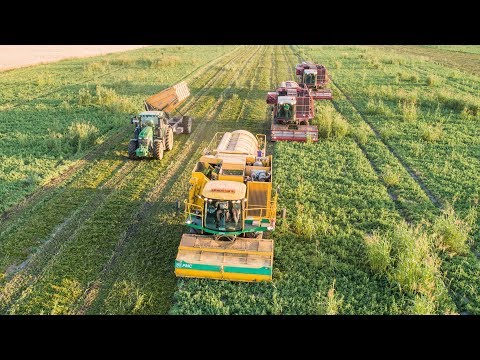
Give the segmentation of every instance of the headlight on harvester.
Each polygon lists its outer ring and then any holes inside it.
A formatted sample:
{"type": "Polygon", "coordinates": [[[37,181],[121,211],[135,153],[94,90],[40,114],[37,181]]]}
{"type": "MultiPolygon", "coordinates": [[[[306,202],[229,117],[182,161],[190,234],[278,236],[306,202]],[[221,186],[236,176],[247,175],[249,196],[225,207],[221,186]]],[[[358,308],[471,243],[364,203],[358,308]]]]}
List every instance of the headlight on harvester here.
{"type": "Polygon", "coordinates": [[[193,222],[190,220],[186,220],[186,224],[190,224],[193,222]]]}
{"type": "Polygon", "coordinates": [[[270,231],[274,229],[274,227],[272,226],[268,226],[267,229],[268,230],[270,231]]]}

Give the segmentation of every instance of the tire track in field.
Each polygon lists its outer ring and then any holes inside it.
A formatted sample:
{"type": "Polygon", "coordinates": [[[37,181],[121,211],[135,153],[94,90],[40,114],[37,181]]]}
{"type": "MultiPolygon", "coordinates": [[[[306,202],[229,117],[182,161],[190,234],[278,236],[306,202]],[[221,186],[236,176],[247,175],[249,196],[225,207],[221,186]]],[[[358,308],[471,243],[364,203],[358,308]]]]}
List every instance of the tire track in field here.
{"type": "Polygon", "coordinates": [[[113,191],[118,183],[134,169],[133,165],[127,167],[120,164],[116,167],[116,172],[99,187],[100,192],[94,197],[86,201],[82,206],[77,208],[60,224],[56,227],[45,242],[41,244],[39,248],[24,261],[12,272],[6,277],[6,282],[0,292],[0,309],[7,313],[15,301],[24,294],[24,288],[31,288],[42,275],[49,265],[62,250],[65,246],[71,242],[76,236],[83,223],[92,216],[92,212],[87,210],[97,207],[99,203],[106,201],[113,191]],[[31,273],[37,273],[37,276],[32,276],[31,273]],[[3,304],[8,306],[3,308],[3,304]]]}
{"type": "MultiPolygon", "coordinates": [[[[125,157],[124,162],[124,163],[128,169],[128,173],[127,171],[122,171],[124,172],[124,176],[123,176],[115,182],[117,184],[121,182],[130,172],[137,168],[140,164],[144,164],[143,162],[139,161],[135,161],[135,162],[128,160],[125,157]]],[[[202,95],[204,95],[209,90],[208,86],[205,91],[203,91],[196,95],[197,100],[195,102],[191,102],[191,106],[195,106],[193,105],[201,99],[200,93],[202,95]]],[[[94,198],[96,199],[92,199],[96,206],[98,206],[98,198],[94,198]]],[[[233,59],[239,58],[237,57],[241,55],[241,52],[240,54],[236,55],[231,59],[228,62],[228,63],[233,59]]],[[[105,201],[109,197],[106,195],[103,197],[105,201]]],[[[213,78],[214,80],[218,74],[218,70],[213,78]]],[[[111,185],[114,183],[110,181],[107,185],[111,185]]],[[[112,188],[108,195],[112,193],[114,189],[112,188]]],[[[117,147],[121,145],[122,144],[117,144],[116,143],[117,147]]],[[[69,237],[74,239],[74,236],[69,237]]],[[[207,82],[210,84],[210,80],[207,82]]],[[[56,257],[52,257],[53,260],[56,257]]],[[[64,242],[66,243],[62,245],[64,245],[68,242],[64,242]]],[[[41,277],[40,275],[37,279],[41,277]]],[[[126,168],[125,169],[121,169],[121,170],[125,170],[126,168]]],[[[74,223],[78,223],[78,220],[77,222],[74,223]]]]}
{"type": "MultiPolygon", "coordinates": [[[[167,194],[169,189],[177,182],[176,179],[190,169],[189,165],[198,160],[193,154],[201,149],[200,144],[205,142],[203,139],[205,135],[210,133],[215,124],[214,120],[221,112],[225,103],[223,97],[229,91],[236,80],[240,78],[247,67],[251,62],[253,57],[258,53],[261,47],[258,47],[243,64],[242,68],[237,72],[219,96],[216,102],[207,113],[204,117],[204,121],[199,125],[191,135],[185,147],[181,156],[177,158],[168,172],[146,197],[146,201],[141,206],[135,215],[135,220],[129,225],[124,234],[118,241],[110,258],[105,264],[98,277],[86,290],[77,305],[76,314],[84,314],[97,299],[97,297],[107,276],[115,264],[118,257],[122,255],[123,251],[130,241],[136,237],[143,221],[148,223],[148,219],[153,218],[153,208],[155,203],[165,195],[167,194]]],[[[214,75],[211,86],[218,79],[214,75]]]]}
{"type": "Polygon", "coordinates": [[[443,207],[442,203],[432,192],[419,177],[415,173],[410,167],[398,154],[390,145],[383,140],[379,132],[376,128],[364,115],[353,102],[347,93],[331,78],[332,83],[340,92],[347,100],[351,105],[355,111],[369,127],[374,134],[377,139],[381,142],[398,161],[404,168],[413,180],[418,184],[425,194],[436,207],[440,209],[443,207]]]}
{"type": "MultiPolygon", "coordinates": [[[[111,149],[112,145],[121,141],[131,130],[130,126],[117,130],[109,137],[107,137],[108,133],[105,134],[105,139],[103,143],[95,147],[81,159],[65,170],[65,171],[49,180],[46,184],[27,197],[18,204],[3,212],[0,218],[0,228],[4,226],[7,220],[13,220],[19,216],[29,205],[38,201],[43,196],[44,200],[50,192],[54,192],[59,185],[67,182],[71,175],[86,166],[88,162],[96,158],[101,154],[111,149]]],[[[185,81],[191,76],[193,82],[213,67],[218,62],[242,48],[235,48],[228,52],[220,55],[205,64],[199,66],[191,72],[176,82],[185,81]]],[[[40,98],[46,95],[36,97],[40,98]]],[[[60,90],[52,93],[60,92],[60,90]]]]}

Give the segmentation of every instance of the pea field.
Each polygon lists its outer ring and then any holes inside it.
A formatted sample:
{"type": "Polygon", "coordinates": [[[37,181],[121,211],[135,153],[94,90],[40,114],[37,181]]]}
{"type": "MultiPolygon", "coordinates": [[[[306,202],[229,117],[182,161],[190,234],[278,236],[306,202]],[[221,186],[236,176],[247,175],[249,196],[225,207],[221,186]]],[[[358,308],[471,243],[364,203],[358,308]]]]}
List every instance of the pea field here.
{"type": "Polygon", "coordinates": [[[428,314],[480,314],[480,96],[480,46],[218,46],[154,46],[101,56],[67,60],[0,72],[0,314],[428,314]],[[286,208],[286,219],[279,218],[276,229],[270,235],[275,241],[273,282],[249,283],[174,277],[174,261],[181,236],[187,231],[183,216],[176,213],[176,203],[186,198],[191,171],[215,132],[242,129],[255,133],[267,133],[271,125],[265,96],[284,80],[295,80],[295,64],[305,60],[325,65],[331,77],[332,101],[317,101],[315,123],[319,129],[319,142],[269,142],[267,152],[273,154],[273,182],[280,190],[278,209],[286,208]],[[134,130],[129,118],[143,110],[143,99],[185,79],[192,94],[178,109],[194,118],[192,134],[175,135],[175,147],[161,160],[128,160],[127,147],[134,130]]]}

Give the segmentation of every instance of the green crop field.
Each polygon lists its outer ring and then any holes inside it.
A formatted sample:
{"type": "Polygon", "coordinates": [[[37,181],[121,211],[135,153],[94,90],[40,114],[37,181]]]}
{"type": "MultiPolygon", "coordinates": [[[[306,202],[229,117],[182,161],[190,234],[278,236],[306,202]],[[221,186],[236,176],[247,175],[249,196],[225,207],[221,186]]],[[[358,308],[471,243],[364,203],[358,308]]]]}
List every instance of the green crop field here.
{"type": "Polygon", "coordinates": [[[103,56],[70,60],[0,72],[0,312],[4,314],[480,314],[480,234],[478,204],[480,193],[480,46],[155,46],[103,56]],[[317,143],[269,142],[267,151],[274,155],[274,185],[280,188],[279,209],[287,208],[287,219],[280,219],[271,235],[275,242],[273,281],[269,283],[244,283],[199,279],[177,279],[174,274],[174,261],[181,236],[187,231],[183,217],[175,214],[176,202],[185,198],[191,170],[215,132],[242,129],[255,133],[267,133],[270,125],[264,96],[282,81],[295,79],[295,65],[304,59],[325,65],[330,73],[334,100],[315,102],[320,139],[317,143]],[[127,144],[134,131],[129,117],[142,110],[144,98],[182,80],[188,81],[192,95],[179,109],[194,118],[192,134],[175,136],[175,147],[161,160],[130,161],[127,157],[127,144]]]}

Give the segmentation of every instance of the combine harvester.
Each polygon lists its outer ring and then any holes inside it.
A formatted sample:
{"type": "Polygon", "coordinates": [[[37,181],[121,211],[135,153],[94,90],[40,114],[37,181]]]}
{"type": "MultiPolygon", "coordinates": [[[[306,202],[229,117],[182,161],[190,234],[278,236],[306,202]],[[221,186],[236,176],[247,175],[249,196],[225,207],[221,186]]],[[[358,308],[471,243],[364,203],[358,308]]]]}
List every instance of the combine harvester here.
{"type": "Polygon", "coordinates": [[[174,133],[178,134],[182,133],[191,134],[192,119],[180,113],[180,115],[175,117],[171,117],[169,112],[176,110],[181,103],[183,103],[190,93],[186,82],[182,82],[157,93],[144,101],[145,111],[136,116],[131,119],[131,123],[136,125],[134,132],[134,138],[130,140],[128,148],[128,155],[130,159],[135,159],[152,156],[156,159],[162,159],[164,150],[168,151],[173,149],[174,133]]]}
{"type": "Polygon", "coordinates": [[[319,64],[315,64],[311,62],[307,62],[303,61],[302,63],[296,65],[296,73],[298,82],[304,84],[311,90],[311,94],[314,100],[332,100],[332,94],[331,89],[324,88],[330,80],[325,66],[319,64]]]}
{"type": "Polygon", "coordinates": [[[182,236],[175,262],[175,274],[179,277],[209,278],[236,281],[271,281],[273,264],[273,239],[263,239],[263,232],[275,230],[277,193],[272,194],[272,156],[265,155],[266,135],[254,135],[244,129],[231,132],[217,133],[195,166],[192,173],[188,198],[185,202],[186,223],[191,232],[182,236]]]}
{"type": "Polygon", "coordinates": [[[306,141],[309,139],[314,142],[318,141],[318,126],[310,125],[309,121],[314,118],[315,113],[315,109],[311,92],[304,84],[299,84],[293,81],[287,81],[281,83],[280,87],[274,92],[267,92],[266,103],[272,105],[272,121],[270,135],[270,141],[306,141]]]}

